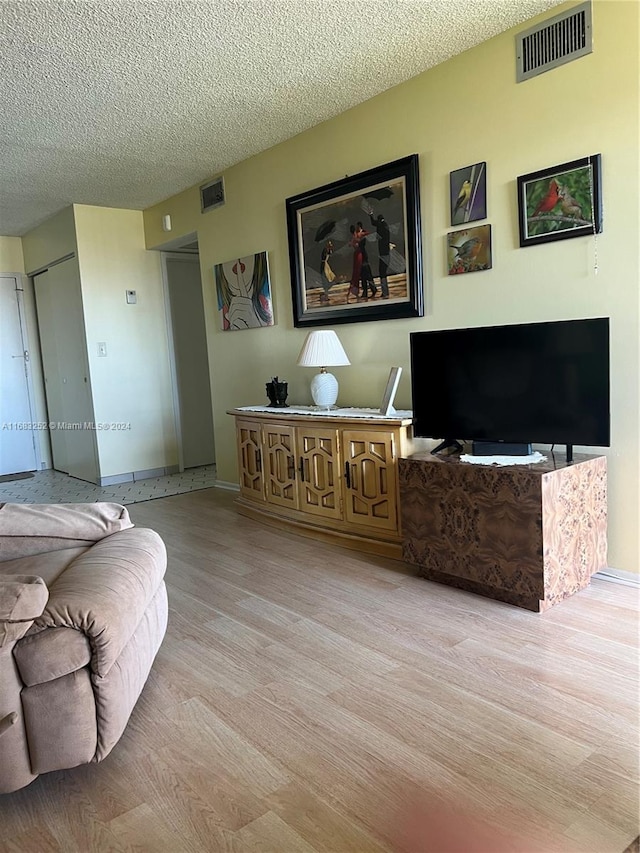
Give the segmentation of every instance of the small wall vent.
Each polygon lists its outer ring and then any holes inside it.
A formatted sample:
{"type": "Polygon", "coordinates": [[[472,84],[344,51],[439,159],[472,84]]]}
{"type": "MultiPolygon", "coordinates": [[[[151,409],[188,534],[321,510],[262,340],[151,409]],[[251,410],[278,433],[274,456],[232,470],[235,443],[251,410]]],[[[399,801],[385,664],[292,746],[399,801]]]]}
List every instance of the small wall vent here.
{"type": "Polygon", "coordinates": [[[224,180],[222,176],[200,187],[201,207],[201,212],[203,213],[220,206],[225,203],[224,180]]]}
{"type": "Polygon", "coordinates": [[[521,82],[592,52],[592,25],[591,2],[586,2],[555,17],[545,21],[516,36],[517,70],[516,74],[517,82],[521,82]]]}

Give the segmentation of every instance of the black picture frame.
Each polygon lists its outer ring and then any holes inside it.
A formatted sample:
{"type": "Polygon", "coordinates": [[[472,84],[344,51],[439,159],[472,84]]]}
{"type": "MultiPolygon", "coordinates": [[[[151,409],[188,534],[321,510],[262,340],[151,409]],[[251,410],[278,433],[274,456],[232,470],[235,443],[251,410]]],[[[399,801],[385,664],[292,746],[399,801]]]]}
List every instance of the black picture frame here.
{"type": "Polygon", "coordinates": [[[296,327],[317,326],[424,316],[421,227],[419,197],[418,155],[414,154],[286,199],[286,207],[294,323],[296,327]],[[358,273],[358,254],[362,258],[358,273]]]}
{"type": "Polygon", "coordinates": [[[602,233],[602,221],[601,154],[595,154],[517,177],[520,247],[602,233]]]}
{"type": "Polygon", "coordinates": [[[450,223],[452,227],[487,218],[487,200],[486,181],[487,167],[486,160],[478,163],[450,172],[450,223]]]}

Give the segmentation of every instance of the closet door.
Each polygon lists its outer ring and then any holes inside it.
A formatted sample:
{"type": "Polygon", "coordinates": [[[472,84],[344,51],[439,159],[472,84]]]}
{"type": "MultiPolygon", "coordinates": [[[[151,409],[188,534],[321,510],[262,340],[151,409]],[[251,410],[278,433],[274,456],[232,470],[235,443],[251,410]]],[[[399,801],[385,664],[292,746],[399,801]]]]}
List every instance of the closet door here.
{"type": "Polygon", "coordinates": [[[34,277],[34,281],[49,422],[54,425],[50,429],[54,468],[83,480],[98,482],[97,450],[91,390],[90,385],[80,282],[77,259],[71,258],[34,277]]]}

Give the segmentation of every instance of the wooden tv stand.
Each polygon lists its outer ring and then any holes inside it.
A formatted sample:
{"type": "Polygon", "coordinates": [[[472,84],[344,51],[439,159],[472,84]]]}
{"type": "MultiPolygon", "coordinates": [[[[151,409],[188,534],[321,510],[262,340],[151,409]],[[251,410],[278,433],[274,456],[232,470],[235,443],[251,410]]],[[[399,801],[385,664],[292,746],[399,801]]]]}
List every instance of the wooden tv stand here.
{"type": "Polygon", "coordinates": [[[296,533],[326,540],[351,548],[400,559],[402,554],[398,504],[398,457],[413,452],[412,413],[406,410],[382,417],[376,410],[346,409],[324,412],[305,406],[278,408],[256,406],[231,410],[229,414],[235,416],[239,465],[240,494],[236,502],[239,512],[255,519],[282,527],[296,533]]]}
{"type": "Polygon", "coordinates": [[[571,465],[562,458],[529,465],[498,466],[464,463],[457,456],[441,457],[421,453],[398,460],[404,560],[417,566],[423,577],[540,612],[589,585],[591,575],[607,566],[607,480],[606,457],[576,454],[571,465]]]}

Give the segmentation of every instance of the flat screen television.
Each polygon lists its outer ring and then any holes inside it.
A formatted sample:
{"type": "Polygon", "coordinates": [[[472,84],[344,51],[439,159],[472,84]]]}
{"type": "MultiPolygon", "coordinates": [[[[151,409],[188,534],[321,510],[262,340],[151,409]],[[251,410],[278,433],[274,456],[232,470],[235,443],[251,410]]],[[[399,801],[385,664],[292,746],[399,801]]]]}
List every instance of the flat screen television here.
{"type": "Polygon", "coordinates": [[[567,445],[568,460],[573,445],[610,446],[609,318],[586,319],[411,333],[411,383],[415,436],[444,440],[442,446],[459,440],[527,445],[534,443],[567,445]]]}

